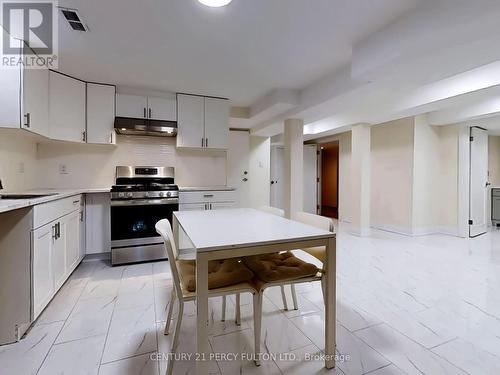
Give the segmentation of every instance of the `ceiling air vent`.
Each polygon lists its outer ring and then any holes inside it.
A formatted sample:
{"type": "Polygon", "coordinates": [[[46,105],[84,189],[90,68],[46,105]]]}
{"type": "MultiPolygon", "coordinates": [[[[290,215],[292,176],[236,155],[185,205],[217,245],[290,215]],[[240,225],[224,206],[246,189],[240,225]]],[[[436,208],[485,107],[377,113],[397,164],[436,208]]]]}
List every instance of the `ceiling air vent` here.
{"type": "Polygon", "coordinates": [[[76,9],[62,8],[61,7],[61,12],[67,21],[68,21],[69,25],[73,30],[86,32],[88,29],[84,23],[82,22],[81,18],[78,14],[76,9]]]}

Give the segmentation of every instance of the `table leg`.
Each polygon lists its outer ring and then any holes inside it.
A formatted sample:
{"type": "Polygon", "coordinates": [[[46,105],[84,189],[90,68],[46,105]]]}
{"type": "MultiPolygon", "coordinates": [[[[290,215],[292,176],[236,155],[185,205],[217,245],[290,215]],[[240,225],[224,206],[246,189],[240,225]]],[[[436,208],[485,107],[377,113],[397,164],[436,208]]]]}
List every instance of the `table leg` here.
{"type": "Polygon", "coordinates": [[[172,215],[172,228],[175,244],[175,246],[178,252],[179,252],[180,248],[179,247],[179,224],[177,219],[175,215],[172,215]]]}
{"type": "Polygon", "coordinates": [[[334,238],[329,239],[326,251],[326,271],[323,277],[326,277],[325,288],[325,356],[326,354],[325,363],[325,367],[329,369],[335,367],[335,363],[334,356],[335,358],[336,335],[336,239],[334,238]]]}
{"type": "Polygon", "coordinates": [[[196,367],[196,375],[208,375],[209,357],[210,352],[208,346],[208,257],[203,253],[198,253],[196,260],[196,298],[197,320],[196,342],[197,348],[196,354],[197,358],[196,367]]]}

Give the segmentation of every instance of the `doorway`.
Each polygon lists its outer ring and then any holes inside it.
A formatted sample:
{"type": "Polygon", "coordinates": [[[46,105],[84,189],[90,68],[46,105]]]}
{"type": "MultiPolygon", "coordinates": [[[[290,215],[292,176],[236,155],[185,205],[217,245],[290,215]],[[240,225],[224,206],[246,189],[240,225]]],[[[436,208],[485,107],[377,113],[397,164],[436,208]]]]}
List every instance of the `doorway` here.
{"type": "Polygon", "coordinates": [[[322,216],[338,219],[339,205],[339,141],[335,141],[321,145],[321,203],[320,208],[322,216]]]}

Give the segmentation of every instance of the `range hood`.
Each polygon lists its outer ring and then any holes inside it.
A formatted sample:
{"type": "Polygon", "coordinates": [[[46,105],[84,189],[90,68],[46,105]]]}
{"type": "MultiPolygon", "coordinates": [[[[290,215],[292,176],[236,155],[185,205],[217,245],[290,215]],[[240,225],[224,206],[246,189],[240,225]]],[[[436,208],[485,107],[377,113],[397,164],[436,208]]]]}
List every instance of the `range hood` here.
{"type": "Polygon", "coordinates": [[[146,119],[140,119],[121,117],[116,117],[115,120],[114,126],[116,133],[127,135],[149,136],[168,137],[175,137],[177,134],[177,122],[173,121],[152,120],[146,119]]]}

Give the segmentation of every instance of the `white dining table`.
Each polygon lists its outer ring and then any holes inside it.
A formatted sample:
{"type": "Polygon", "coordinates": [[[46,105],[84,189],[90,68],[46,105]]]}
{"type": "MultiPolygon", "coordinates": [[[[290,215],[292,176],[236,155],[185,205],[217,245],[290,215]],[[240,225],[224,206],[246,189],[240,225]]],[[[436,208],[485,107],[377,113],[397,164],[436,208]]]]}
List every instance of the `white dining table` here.
{"type": "Polygon", "coordinates": [[[179,231],[183,230],[193,244],[196,256],[196,297],[197,323],[196,340],[197,350],[196,375],[207,375],[210,355],[208,336],[208,262],[212,260],[232,258],[319,246],[326,246],[325,281],[325,368],[335,368],[336,280],[336,238],[334,233],[323,230],[274,215],[253,209],[244,208],[230,209],[199,211],[184,211],[174,212],[172,222],[174,237],[178,249],[179,243],[179,231]]]}

